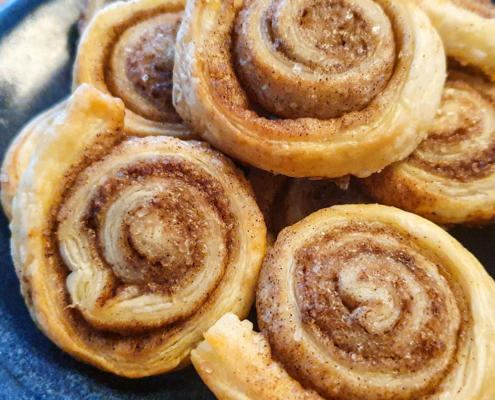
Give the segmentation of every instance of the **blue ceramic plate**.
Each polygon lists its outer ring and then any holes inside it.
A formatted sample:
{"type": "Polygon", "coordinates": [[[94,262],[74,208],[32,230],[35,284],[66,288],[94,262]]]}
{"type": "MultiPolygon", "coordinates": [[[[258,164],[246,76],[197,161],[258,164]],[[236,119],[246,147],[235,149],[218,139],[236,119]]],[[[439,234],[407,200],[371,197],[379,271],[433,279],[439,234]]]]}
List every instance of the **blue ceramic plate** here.
{"type": "MultiPolygon", "coordinates": [[[[0,399],[215,399],[191,367],[177,373],[136,380],[125,379],[104,372],[75,360],[60,350],[39,332],[30,318],[19,291],[19,286],[10,257],[8,221],[0,211],[0,399]]],[[[3,156],[12,138],[29,119],[69,94],[71,83],[71,69],[78,37],[76,23],[81,5],[81,0],[14,0],[0,7],[0,149],[3,156]]],[[[495,277],[495,226],[482,229],[457,229],[452,232],[462,243],[478,257],[491,274],[495,277]]]]}

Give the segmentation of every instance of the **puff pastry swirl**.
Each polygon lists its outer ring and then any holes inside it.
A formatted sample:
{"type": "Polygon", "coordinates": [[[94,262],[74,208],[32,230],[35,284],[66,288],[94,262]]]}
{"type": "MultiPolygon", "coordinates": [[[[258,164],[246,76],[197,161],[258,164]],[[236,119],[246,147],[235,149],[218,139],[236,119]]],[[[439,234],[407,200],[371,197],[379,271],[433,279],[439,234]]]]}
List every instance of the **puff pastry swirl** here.
{"type": "Polygon", "coordinates": [[[443,94],[441,106],[432,124],[428,130],[428,137],[411,156],[362,181],[364,190],[381,203],[394,206],[416,213],[442,225],[462,224],[479,225],[493,222],[495,217],[495,86],[481,76],[459,71],[451,71],[443,94]]]}
{"type": "Polygon", "coordinates": [[[164,134],[185,139],[194,136],[189,127],[184,124],[172,105],[172,74],[174,62],[176,35],[183,15],[184,0],[142,0],[125,3],[121,2],[108,5],[93,18],[81,38],[74,68],[74,88],[83,83],[93,84],[100,91],[122,99],[126,106],[125,129],[128,134],[139,136],[164,134]]]}
{"type": "Polygon", "coordinates": [[[254,297],[254,289],[265,248],[266,228],[249,186],[242,175],[229,160],[203,143],[161,136],[125,138],[122,134],[124,107],[121,101],[100,93],[90,86],[84,85],[75,92],[62,116],[56,120],[23,176],[15,200],[12,226],[12,251],[24,298],[34,320],[43,332],[60,347],[74,356],[98,367],[127,377],[138,377],[167,372],[185,365],[189,359],[189,352],[202,340],[202,333],[229,310],[242,317],[247,315],[254,297]]]}
{"type": "Polygon", "coordinates": [[[339,177],[349,174],[363,177],[409,155],[424,137],[423,126],[430,122],[439,103],[445,76],[445,61],[441,42],[425,14],[409,1],[340,0],[322,3],[318,0],[249,0],[242,2],[231,0],[190,0],[187,4],[183,23],[178,34],[174,72],[174,101],[178,113],[208,141],[226,153],[258,168],[294,177],[339,177]]]}
{"type": "Polygon", "coordinates": [[[12,218],[12,203],[18,188],[20,178],[29,164],[30,158],[43,139],[43,133],[50,127],[57,116],[65,107],[65,101],[63,101],[40,114],[26,124],[16,136],[6,152],[2,166],[1,175],[1,200],[4,211],[9,220],[12,218]]]}
{"type": "Polygon", "coordinates": [[[252,326],[231,315],[225,316],[205,334],[205,339],[192,354],[193,363],[204,380],[220,399],[381,399],[491,399],[495,397],[494,317],[495,283],[476,259],[445,231],[423,218],[394,208],[377,205],[345,205],[325,209],[282,231],[263,265],[257,291],[258,322],[263,335],[252,332],[252,326]]]}

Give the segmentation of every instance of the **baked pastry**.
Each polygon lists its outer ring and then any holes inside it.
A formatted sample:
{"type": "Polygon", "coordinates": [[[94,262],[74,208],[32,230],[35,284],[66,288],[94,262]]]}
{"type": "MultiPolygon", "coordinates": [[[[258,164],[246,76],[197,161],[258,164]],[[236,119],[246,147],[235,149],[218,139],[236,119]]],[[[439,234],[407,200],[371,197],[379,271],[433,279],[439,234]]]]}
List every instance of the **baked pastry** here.
{"type": "Polygon", "coordinates": [[[184,124],[172,105],[172,75],[176,34],[181,22],[184,5],[184,0],[142,0],[125,3],[121,2],[109,5],[94,17],[82,36],[78,49],[74,70],[74,88],[83,83],[93,84],[100,91],[122,99],[126,107],[125,127],[126,133],[137,136],[156,135],[161,134],[185,139],[194,136],[189,127],[184,124]]]}
{"type": "Polygon", "coordinates": [[[12,219],[12,203],[18,188],[20,178],[27,167],[31,156],[42,140],[43,132],[51,126],[56,118],[65,107],[65,100],[40,114],[27,123],[16,136],[8,148],[3,161],[1,173],[1,200],[3,209],[8,219],[12,219]]]}
{"type": "Polygon", "coordinates": [[[252,332],[252,325],[231,315],[225,316],[205,334],[205,340],[192,353],[192,361],[201,376],[219,399],[329,399],[396,400],[415,399],[486,400],[495,398],[495,348],[492,344],[495,331],[495,283],[475,258],[440,227],[418,216],[394,208],[377,205],[345,205],[318,211],[280,234],[263,265],[257,290],[258,322],[263,335],[252,332]]]}
{"type": "Polygon", "coordinates": [[[380,173],[363,180],[363,189],[380,203],[395,206],[416,213],[442,225],[462,224],[479,225],[493,222],[495,217],[495,86],[481,76],[459,71],[451,71],[443,93],[441,106],[432,124],[428,130],[428,137],[410,157],[386,168],[380,173]]]}
{"type": "Polygon", "coordinates": [[[201,341],[203,332],[229,310],[243,318],[247,315],[254,299],[254,289],[265,248],[266,228],[247,181],[230,161],[204,143],[161,136],[140,137],[123,137],[124,107],[122,101],[100,93],[90,85],[82,85],[68,102],[66,112],[48,132],[23,176],[13,205],[12,251],[24,298],[34,320],[42,331],[61,348],[77,358],[103,369],[128,377],[141,377],[170,371],[188,364],[190,351],[201,341]]]}
{"type": "Polygon", "coordinates": [[[465,65],[470,64],[476,66],[494,80],[495,76],[495,7],[490,0],[416,0],[427,14],[443,40],[446,54],[456,59],[465,65]]]}
{"type": "Polygon", "coordinates": [[[176,60],[174,68],[174,102],[178,113],[208,141],[226,153],[257,168],[294,177],[339,177],[349,174],[365,177],[410,154],[424,137],[423,125],[430,123],[438,106],[445,77],[445,59],[441,41],[424,13],[410,1],[366,0],[358,3],[348,0],[323,4],[316,2],[286,2],[275,0],[219,1],[195,0],[188,2],[176,45],[176,60]]]}

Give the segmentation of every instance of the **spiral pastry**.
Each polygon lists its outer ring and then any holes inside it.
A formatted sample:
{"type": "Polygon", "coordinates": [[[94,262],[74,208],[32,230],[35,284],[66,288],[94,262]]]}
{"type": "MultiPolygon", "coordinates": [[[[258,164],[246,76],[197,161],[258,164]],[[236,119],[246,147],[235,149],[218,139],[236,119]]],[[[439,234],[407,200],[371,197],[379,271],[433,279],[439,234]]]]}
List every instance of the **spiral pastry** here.
{"type": "Polygon", "coordinates": [[[323,3],[318,0],[296,1],[267,0],[238,2],[233,0],[189,0],[177,39],[174,72],[174,103],[179,114],[207,140],[226,153],[258,168],[294,177],[339,177],[348,174],[364,177],[410,154],[424,137],[421,127],[430,122],[438,105],[445,76],[445,61],[441,42],[425,14],[409,1],[368,0],[357,2],[353,0],[334,0],[323,3]]]}
{"type": "Polygon", "coordinates": [[[265,339],[251,332],[251,327],[226,316],[205,335],[206,341],[194,351],[193,363],[219,398],[289,399],[293,391],[299,393],[296,398],[314,399],[315,391],[324,399],[455,399],[493,399],[495,395],[495,348],[492,344],[495,331],[494,311],[495,283],[476,259],[445,231],[423,218],[394,208],[377,205],[347,205],[321,210],[282,232],[263,265],[257,291],[258,322],[265,339]],[[247,360],[235,357],[234,345],[247,353],[247,360]],[[229,378],[220,383],[216,378],[224,373],[229,378]],[[224,396],[230,391],[247,395],[224,396]],[[297,384],[281,372],[282,367],[297,384]]]}
{"type": "Polygon", "coordinates": [[[229,311],[242,317],[247,315],[254,297],[254,289],[265,248],[266,228],[249,186],[230,161],[204,144],[162,136],[123,138],[124,107],[121,101],[102,94],[90,86],[84,85],[75,92],[62,119],[58,119],[43,146],[39,148],[22,178],[14,204],[12,231],[13,256],[23,295],[33,318],[42,331],[61,348],[76,357],[103,369],[128,377],[141,377],[170,371],[188,363],[190,350],[201,341],[203,332],[229,311]]]}
{"type": "Polygon", "coordinates": [[[495,216],[495,86],[481,77],[472,75],[459,71],[451,71],[443,93],[441,106],[432,124],[428,130],[428,137],[411,156],[405,160],[391,165],[381,172],[363,180],[364,190],[381,203],[398,207],[423,216],[437,223],[445,225],[460,224],[480,225],[492,222],[495,216]]]}
{"type": "Polygon", "coordinates": [[[3,209],[9,220],[12,218],[12,203],[17,191],[20,179],[24,171],[28,166],[30,158],[42,140],[43,134],[53,123],[55,119],[65,107],[65,101],[62,102],[43,112],[27,123],[16,136],[6,152],[2,166],[1,175],[1,200],[3,209]]]}
{"type": "Polygon", "coordinates": [[[469,64],[474,65],[493,79],[495,78],[495,7],[490,0],[416,0],[427,14],[443,40],[446,54],[456,59],[465,65],[469,64]]]}
{"type": "Polygon", "coordinates": [[[184,124],[172,105],[172,76],[174,61],[176,34],[181,22],[184,5],[182,0],[139,0],[126,3],[110,4],[95,16],[83,34],[78,50],[74,71],[74,87],[84,83],[91,84],[104,93],[110,94],[123,100],[126,106],[125,129],[129,135],[144,136],[152,134],[173,136],[186,139],[194,135],[189,128],[184,124]]]}

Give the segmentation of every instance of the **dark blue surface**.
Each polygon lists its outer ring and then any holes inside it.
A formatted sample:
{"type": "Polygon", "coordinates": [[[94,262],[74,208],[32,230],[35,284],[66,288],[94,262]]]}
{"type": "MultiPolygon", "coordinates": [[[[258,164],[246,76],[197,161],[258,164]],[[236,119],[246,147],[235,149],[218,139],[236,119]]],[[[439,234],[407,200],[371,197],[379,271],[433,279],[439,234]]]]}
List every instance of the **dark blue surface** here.
{"type": "MultiPolygon", "coordinates": [[[[74,360],[55,346],[39,332],[30,318],[19,292],[19,286],[10,257],[8,222],[0,211],[0,399],[199,399],[215,399],[191,367],[177,373],[137,380],[120,378],[74,360]]],[[[8,144],[24,123],[36,114],[69,94],[71,83],[71,69],[77,38],[75,23],[79,13],[80,0],[57,0],[46,2],[39,0],[11,0],[0,8],[0,155],[4,153],[8,144]]],[[[493,226],[483,229],[456,229],[451,232],[479,258],[491,274],[495,275],[495,230],[493,226]]]]}
{"type": "MultiPolygon", "coordinates": [[[[212,400],[214,397],[191,367],[177,373],[136,380],[126,379],[104,372],[75,360],[52,344],[35,326],[30,317],[19,290],[19,285],[10,257],[8,221],[0,211],[0,399],[192,399],[212,400]]],[[[11,139],[30,118],[69,94],[71,85],[71,67],[75,53],[77,34],[75,22],[79,16],[80,0],[57,0],[45,2],[38,0],[13,0],[0,7],[0,153],[2,157],[11,139]]]]}

